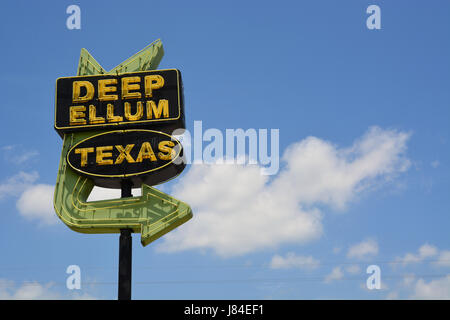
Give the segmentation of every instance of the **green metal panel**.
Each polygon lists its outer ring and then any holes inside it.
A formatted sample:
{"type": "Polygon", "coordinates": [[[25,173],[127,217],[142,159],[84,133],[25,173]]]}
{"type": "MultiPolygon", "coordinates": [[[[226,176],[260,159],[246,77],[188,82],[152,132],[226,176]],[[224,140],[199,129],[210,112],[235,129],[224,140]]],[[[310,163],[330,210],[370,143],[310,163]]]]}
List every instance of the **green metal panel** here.
{"type": "Polygon", "coordinates": [[[77,75],[87,75],[110,74],[117,74],[127,72],[144,71],[157,69],[164,54],[164,51],[162,43],[160,39],[158,39],[141,50],[108,72],[101,66],[85,48],[81,49],[80,57],[77,71],[77,75]]]}
{"type": "Polygon", "coordinates": [[[107,71],[103,69],[100,65],[85,48],[82,48],[81,50],[79,62],[77,71],[77,75],[90,75],[103,74],[107,73],[107,71]]]}
{"type": "Polygon", "coordinates": [[[157,69],[162,58],[164,54],[162,43],[160,39],[158,39],[131,57],[108,72],[109,74],[139,71],[153,70],[157,69]]]}
{"type": "MultiPolygon", "coordinates": [[[[99,131],[91,131],[76,133],[64,134],[63,144],[54,196],[54,208],[59,218],[71,229],[83,233],[120,233],[120,229],[132,229],[134,233],[141,232],[141,242],[144,246],[157,239],[166,233],[192,218],[192,211],[189,205],[147,185],[142,185],[142,196],[136,197],[87,202],[88,197],[94,186],[93,182],[88,178],[78,174],[66,163],[66,156],[71,147],[80,141],[100,133],[99,131]]],[[[159,39],[107,73],[143,71],[154,69],[158,66],[163,54],[162,44],[159,39]]],[[[82,48],[78,70],[78,75],[92,75],[106,72],[100,65],[86,50],[82,48]]]]}

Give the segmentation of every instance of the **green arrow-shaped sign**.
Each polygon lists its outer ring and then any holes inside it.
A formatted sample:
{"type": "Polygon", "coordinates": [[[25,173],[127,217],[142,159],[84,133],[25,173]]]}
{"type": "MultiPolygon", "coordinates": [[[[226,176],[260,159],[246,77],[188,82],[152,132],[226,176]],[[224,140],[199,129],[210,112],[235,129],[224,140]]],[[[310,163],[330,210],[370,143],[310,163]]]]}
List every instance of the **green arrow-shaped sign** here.
{"type": "MultiPolygon", "coordinates": [[[[73,230],[83,233],[120,233],[120,229],[132,229],[134,233],[141,232],[141,243],[145,246],[188,220],[192,217],[192,210],[187,204],[143,183],[141,196],[109,200],[86,202],[94,184],[92,180],[77,173],[66,163],[66,156],[72,146],[85,139],[97,135],[100,131],[81,132],[65,133],[63,139],[63,145],[54,196],[54,207],[57,214],[64,223],[73,230]]],[[[78,75],[115,74],[156,69],[163,55],[162,42],[157,40],[127,60],[107,73],[84,48],[82,49],[78,68],[78,75]]]]}
{"type": "Polygon", "coordinates": [[[158,66],[164,54],[162,43],[160,39],[158,39],[143,49],[132,56],[131,57],[108,72],[93,58],[87,50],[83,48],[81,51],[77,73],[79,75],[115,74],[129,72],[151,70],[155,70],[158,66]]]}

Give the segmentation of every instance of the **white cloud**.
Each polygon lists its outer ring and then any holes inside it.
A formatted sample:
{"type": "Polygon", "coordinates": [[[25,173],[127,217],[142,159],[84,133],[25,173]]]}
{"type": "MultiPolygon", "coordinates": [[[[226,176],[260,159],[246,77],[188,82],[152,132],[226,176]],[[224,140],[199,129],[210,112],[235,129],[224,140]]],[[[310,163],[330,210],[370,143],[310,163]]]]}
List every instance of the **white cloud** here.
{"type": "Polygon", "coordinates": [[[389,292],[386,297],[386,300],[395,300],[399,299],[399,293],[395,291],[391,291],[393,292],[389,292]]]}
{"type": "Polygon", "coordinates": [[[444,267],[450,267],[450,250],[444,250],[439,253],[439,255],[438,260],[433,263],[435,266],[444,267]]]}
{"type": "Polygon", "coordinates": [[[30,150],[32,151],[27,151],[17,155],[11,159],[11,161],[18,165],[21,165],[25,163],[26,162],[28,162],[33,158],[37,157],[39,154],[39,152],[34,150],[30,150]]]}
{"type": "Polygon", "coordinates": [[[356,274],[361,273],[361,268],[360,266],[356,264],[351,264],[353,265],[350,265],[345,268],[346,272],[352,274],[356,274]]]}
{"type": "Polygon", "coordinates": [[[423,300],[428,299],[443,299],[447,300],[450,299],[450,274],[447,274],[438,278],[428,281],[418,276],[413,273],[403,274],[403,279],[397,288],[394,292],[398,299],[399,292],[403,292],[406,298],[413,299],[423,300]]]}
{"type": "Polygon", "coordinates": [[[424,259],[435,256],[438,252],[437,248],[434,246],[428,244],[424,244],[418,249],[419,255],[420,258],[424,259]]]}
{"type": "Polygon", "coordinates": [[[450,299],[450,275],[427,282],[423,279],[418,279],[415,285],[414,291],[411,298],[416,299],[446,299],[444,300],[450,299]]]}
{"type": "MultiPolygon", "coordinates": [[[[121,190],[119,189],[115,189],[105,188],[94,186],[87,200],[88,201],[96,201],[101,200],[116,199],[121,197],[121,190]]],[[[141,194],[141,189],[139,188],[134,188],[136,189],[132,189],[132,193],[133,197],[140,196],[141,194]]]]}
{"type": "Polygon", "coordinates": [[[51,290],[52,285],[51,283],[43,285],[35,281],[31,282],[24,283],[18,287],[16,287],[13,281],[8,280],[4,279],[0,279],[0,300],[41,300],[56,299],[60,299],[60,295],[57,293],[51,290]]]}
{"type": "Polygon", "coordinates": [[[439,167],[440,163],[438,160],[434,160],[436,161],[432,161],[430,165],[434,168],[435,168],[439,167]]]}
{"type": "Polygon", "coordinates": [[[51,282],[46,284],[42,284],[36,281],[24,282],[18,286],[11,280],[0,278],[0,300],[58,300],[62,299],[81,300],[93,300],[97,298],[88,293],[75,290],[66,291],[64,295],[54,289],[55,285],[51,282]]]}
{"type": "Polygon", "coordinates": [[[38,220],[45,224],[53,224],[58,222],[53,206],[53,200],[54,186],[45,184],[37,184],[27,188],[22,194],[16,203],[17,208],[22,216],[28,219],[34,220],[38,220]]]}
{"type": "Polygon", "coordinates": [[[408,287],[412,285],[416,280],[416,275],[413,273],[409,273],[411,274],[407,274],[403,275],[402,285],[405,287],[408,287]]]}
{"type": "Polygon", "coordinates": [[[402,257],[398,257],[394,260],[397,264],[399,263],[403,265],[404,266],[408,264],[417,263],[419,263],[423,261],[428,258],[435,257],[438,253],[438,249],[434,246],[430,245],[426,243],[419,248],[417,254],[409,253],[406,254],[402,257]]]}
{"type": "Polygon", "coordinates": [[[75,300],[97,300],[98,298],[92,295],[87,293],[83,293],[81,294],[77,292],[73,292],[73,293],[70,297],[70,299],[75,300]]]}
{"type": "Polygon", "coordinates": [[[29,173],[21,171],[15,175],[7,179],[7,180],[0,184],[0,199],[11,196],[18,196],[27,188],[31,185],[39,178],[39,174],[34,171],[29,173]]]}
{"type": "Polygon", "coordinates": [[[288,269],[292,268],[309,269],[314,269],[318,267],[320,263],[319,260],[315,259],[311,256],[299,256],[292,252],[288,252],[285,257],[278,255],[273,256],[270,263],[270,268],[275,269],[288,269]]]}
{"type": "Polygon", "coordinates": [[[347,257],[350,258],[364,259],[370,256],[374,256],[378,254],[378,245],[376,241],[372,239],[368,239],[361,242],[350,247],[347,253],[347,257]]]}
{"type": "Polygon", "coordinates": [[[330,274],[327,275],[324,280],[325,283],[329,283],[333,281],[342,279],[344,277],[344,273],[339,265],[338,267],[333,268],[330,274]]]}
{"type": "MultiPolygon", "coordinates": [[[[405,292],[405,296],[414,299],[450,299],[450,275],[448,274],[445,276],[428,282],[415,273],[409,273],[401,275],[403,278],[397,289],[405,292]]],[[[440,250],[435,246],[426,243],[419,247],[416,253],[407,253],[401,257],[397,257],[392,265],[394,267],[399,265],[406,266],[412,264],[425,263],[430,266],[437,267],[446,268],[450,267],[450,250],[440,250]]],[[[398,295],[398,290],[394,293],[398,295]]]]}
{"type": "Polygon", "coordinates": [[[287,163],[287,168],[274,183],[276,186],[283,187],[285,191],[296,197],[304,204],[313,204],[321,203],[331,205],[337,208],[344,209],[348,202],[354,199],[357,194],[373,185],[381,179],[388,180],[397,174],[406,170],[411,163],[404,155],[409,134],[372,127],[364,136],[356,141],[352,147],[340,149],[329,142],[313,137],[309,137],[300,142],[289,146],[283,156],[283,160],[287,163]]]}
{"type": "Polygon", "coordinates": [[[340,149],[329,142],[313,137],[309,137],[288,147],[283,156],[285,167],[270,181],[268,177],[261,175],[259,166],[241,165],[193,165],[174,187],[174,196],[185,201],[193,207],[194,216],[192,220],[165,236],[157,249],[169,252],[191,249],[211,249],[221,256],[239,255],[258,250],[277,247],[281,244],[292,243],[301,244],[319,238],[322,234],[322,214],[317,205],[323,204],[342,209],[360,193],[378,182],[391,179],[397,174],[406,170],[410,164],[404,155],[409,134],[400,132],[373,127],[350,148],[340,149]]]}
{"type": "Polygon", "coordinates": [[[36,150],[29,149],[24,147],[20,145],[9,145],[1,148],[1,151],[5,160],[16,165],[22,165],[27,162],[31,161],[32,159],[37,157],[40,153],[36,150]]]}
{"type": "Polygon", "coordinates": [[[214,249],[219,255],[226,256],[238,255],[265,248],[273,248],[282,243],[302,243],[319,237],[322,233],[321,214],[317,209],[304,210],[299,205],[296,200],[285,196],[282,190],[274,189],[268,184],[268,176],[261,175],[259,167],[255,166],[231,165],[195,165],[190,170],[181,180],[175,188],[174,196],[185,201],[193,207],[194,218],[174,231],[166,235],[162,244],[158,246],[159,250],[174,251],[197,248],[201,249],[210,248],[214,249]]]}
{"type": "Polygon", "coordinates": [[[53,193],[54,187],[46,184],[35,184],[35,183],[39,177],[38,173],[34,171],[29,173],[21,171],[0,184],[0,199],[8,197],[17,197],[16,206],[21,215],[28,219],[36,219],[45,224],[52,224],[58,221],[54,212],[53,205],[53,193]]]}
{"type": "MultiPolygon", "coordinates": [[[[352,264],[344,267],[342,266],[338,266],[334,267],[330,273],[330,274],[326,275],[323,282],[327,283],[344,278],[345,274],[355,275],[359,273],[362,271],[360,266],[356,264],[352,264]]],[[[363,287],[364,289],[365,287],[365,282],[363,287]]]]}

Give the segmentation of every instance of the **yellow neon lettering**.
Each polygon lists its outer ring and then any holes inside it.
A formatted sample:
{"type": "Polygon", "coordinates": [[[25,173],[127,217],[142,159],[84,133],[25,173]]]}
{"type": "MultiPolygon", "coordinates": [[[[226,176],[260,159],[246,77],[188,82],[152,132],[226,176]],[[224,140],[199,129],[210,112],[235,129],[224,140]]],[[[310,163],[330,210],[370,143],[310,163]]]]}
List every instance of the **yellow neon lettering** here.
{"type": "Polygon", "coordinates": [[[118,95],[110,94],[106,94],[109,92],[116,92],[118,87],[114,86],[110,86],[116,84],[117,84],[117,79],[100,79],[102,80],[98,80],[98,99],[101,101],[109,101],[118,100],[118,95]]]}
{"type": "Polygon", "coordinates": [[[128,163],[134,163],[135,161],[131,156],[129,153],[134,146],[134,144],[128,144],[124,149],[122,145],[117,145],[115,146],[116,148],[120,153],[115,162],[115,164],[119,164],[123,162],[124,159],[126,159],[128,163]]]}
{"type": "Polygon", "coordinates": [[[95,90],[93,84],[88,81],[74,81],[73,84],[73,92],[72,99],[73,103],[85,102],[90,100],[93,98],[95,90]],[[87,88],[86,89],[86,93],[84,96],[80,96],[81,92],[81,87],[87,88]]]}
{"type": "Polygon", "coordinates": [[[153,95],[153,90],[159,89],[163,87],[164,85],[164,79],[162,76],[158,75],[149,75],[144,77],[145,85],[145,93],[146,97],[152,97],[153,95]]]}
{"type": "Polygon", "coordinates": [[[136,121],[141,119],[143,115],[143,105],[141,101],[137,101],[136,106],[136,112],[135,114],[131,114],[131,106],[129,102],[125,102],[124,105],[125,111],[124,109],[125,117],[126,119],[132,121],[136,121]]]}
{"type": "Polygon", "coordinates": [[[84,119],[86,115],[85,114],[86,109],[85,106],[81,105],[82,106],[72,106],[69,108],[70,124],[71,125],[81,125],[86,124],[86,120],[84,119]]]}
{"type": "Polygon", "coordinates": [[[119,122],[123,121],[123,117],[121,116],[115,116],[114,113],[114,105],[109,103],[107,105],[107,118],[108,122],[119,122]]]}
{"type": "Polygon", "coordinates": [[[141,93],[139,92],[130,92],[130,90],[139,90],[141,85],[137,84],[140,82],[140,77],[136,76],[134,77],[126,77],[122,78],[122,99],[142,98],[141,97],[141,93]],[[134,84],[129,84],[131,83],[136,83],[134,84]]]}
{"type": "Polygon", "coordinates": [[[89,108],[89,120],[90,124],[96,124],[103,123],[105,122],[105,118],[101,117],[97,117],[96,112],[96,108],[94,105],[90,105],[89,108]]]}
{"type": "Polygon", "coordinates": [[[169,107],[168,100],[164,99],[160,99],[157,107],[156,104],[153,100],[148,100],[146,103],[146,107],[147,119],[152,119],[154,115],[155,120],[156,119],[160,119],[162,114],[164,118],[168,118],[169,116],[169,107]]]}
{"type": "Polygon", "coordinates": [[[158,156],[160,160],[172,160],[176,155],[176,153],[174,149],[171,149],[175,146],[174,142],[170,141],[161,141],[158,145],[158,150],[161,152],[158,152],[158,156]]]}
{"type": "Polygon", "coordinates": [[[111,159],[103,159],[106,157],[112,157],[112,153],[110,152],[103,152],[106,151],[111,151],[113,148],[113,146],[102,146],[96,148],[96,163],[99,165],[108,165],[113,164],[113,160],[111,159]]]}
{"type": "Polygon", "coordinates": [[[156,157],[149,142],[143,142],[137,158],[136,161],[137,162],[142,162],[144,158],[145,159],[150,159],[150,161],[157,161],[156,157]]]}
{"type": "Polygon", "coordinates": [[[94,148],[90,147],[88,148],[76,148],[75,150],[75,154],[81,154],[81,159],[80,164],[81,162],[81,167],[83,167],[87,165],[88,152],[89,153],[94,152],[94,148]]]}

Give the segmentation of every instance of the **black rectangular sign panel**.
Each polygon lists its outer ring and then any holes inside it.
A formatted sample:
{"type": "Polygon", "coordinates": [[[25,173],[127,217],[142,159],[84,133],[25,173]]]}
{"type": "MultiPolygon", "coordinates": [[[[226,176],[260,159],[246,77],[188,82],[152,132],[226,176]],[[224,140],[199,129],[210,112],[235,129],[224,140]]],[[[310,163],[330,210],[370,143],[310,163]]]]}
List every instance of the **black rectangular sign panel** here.
{"type": "Polygon", "coordinates": [[[132,128],[153,129],[169,133],[178,128],[185,129],[184,117],[183,90],[180,70],[172,69],[127,73],[113,75],[105,74],[101,75],[68,77],[58,78],[56,85],[55,128],[59,134],[80,131],[128,129],[132,128]]]}

